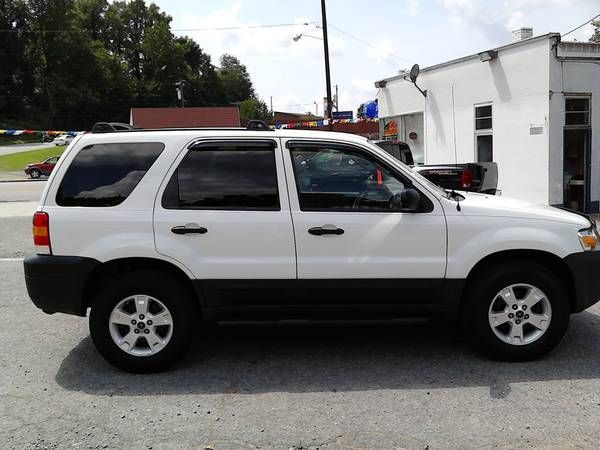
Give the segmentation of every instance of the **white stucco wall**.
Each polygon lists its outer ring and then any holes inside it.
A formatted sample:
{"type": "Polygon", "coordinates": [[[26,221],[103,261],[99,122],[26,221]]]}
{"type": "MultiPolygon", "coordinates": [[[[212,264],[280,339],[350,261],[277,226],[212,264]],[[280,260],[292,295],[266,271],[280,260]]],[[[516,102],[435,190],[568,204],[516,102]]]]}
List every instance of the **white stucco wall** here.
{"type": "Polygon", "coordinates": [[[561,60],[551,57],[550,86],[552,93],[550,104],[550,126],[551,130],[550,149],[550,165],[549,169],[550,177],[549,193],[550,203],[555,204],[562,203],[563,199],[562,181],[563,177],[563,128],[565,124],[565,96],[576,94],[591,94],[591,121],[592,125],[591,142],[591,187],[590,198],[592,202],[600,202],[600,61],[585,61],[561,60]]]}
{"type": "Polygon", "coordinates": [[[478,57],[421,72],[418,82],[421,88],[429,90],[426,99],[410,83],[401,79],[388,81],[386,87],[381,89],[378,95],[380,118],[423,111],[425,124],[425,163],[470,162],[475,161],[476,155],[474,128],[474,105],[491,102],[493,106],[493,130],[494,160],[499,165],[499,188],[503,190],[503,195],[521,198],[542,203],[549,203],[549,139],[548,130],[551,38],[535,40],[501,50],[496,60],[482,63],[478,57]],[[455,159],[452,97],[454,88],[456,141],[456,155],[455,159]],[[530,135],[531,125],[543,126],[543,134],[530,135]]]}

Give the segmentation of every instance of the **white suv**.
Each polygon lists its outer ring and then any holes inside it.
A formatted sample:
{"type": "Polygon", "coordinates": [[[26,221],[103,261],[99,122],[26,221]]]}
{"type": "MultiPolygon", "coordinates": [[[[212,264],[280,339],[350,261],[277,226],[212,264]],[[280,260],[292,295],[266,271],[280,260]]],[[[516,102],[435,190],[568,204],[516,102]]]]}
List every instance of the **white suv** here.
{"type": "Polygon", "coordinates": [[[493,357],[506,360],[528,360],[543,355],[561,340],[572,313],[582,311],[600,299],[600,256],[596,226],[590,218],[556,208],[482,194],[446,192],[363,138],[347,134],[293,130],[235,129],[192,129],[93,133],[77,137],[62,156],[48,182],[32,224],[37,253],[24,261],[28,294],[41,310],[85,316],[89,308],[91,337],[100,353],[115,366],[128,371],[147,372],[163,369],[181,357],[189,345],[193,331],[200,323],[247,320],[382,318],[437,316],[461,320],[471,341],[493,357]]]}

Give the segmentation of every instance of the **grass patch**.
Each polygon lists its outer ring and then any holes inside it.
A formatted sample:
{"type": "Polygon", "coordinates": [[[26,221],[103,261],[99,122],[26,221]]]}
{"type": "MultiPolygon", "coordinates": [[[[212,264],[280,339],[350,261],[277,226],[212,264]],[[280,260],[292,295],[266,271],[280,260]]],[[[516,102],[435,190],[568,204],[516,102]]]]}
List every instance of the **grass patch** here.
{"type": "Polygon", "coordinates": [[[28,151],[0,156],[0,171],[22,171],[27,164],[41,162],[47,158],[53,156],[58,156],[62,154],[66,148],[62,146],[55,146],[51,147],[43,148],[28,151]]]}

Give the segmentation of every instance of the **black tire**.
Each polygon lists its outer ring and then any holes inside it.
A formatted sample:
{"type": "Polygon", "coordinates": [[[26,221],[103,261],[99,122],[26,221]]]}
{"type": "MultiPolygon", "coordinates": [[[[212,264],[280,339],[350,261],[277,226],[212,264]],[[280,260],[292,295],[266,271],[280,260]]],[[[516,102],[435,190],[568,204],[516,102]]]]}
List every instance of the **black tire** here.
{"type": "Polygon", "coordinates": [[[197,316],[190,293],[180,281],[170,275],[161,272],[149,270],[144,270],[126,274],[117,279],[99,292],[95,298],[91,308],[89,323],[91,338],[100,354],[112,365],[127,372],[140,373],[158,372],[166,369],[182,358],[189,348],[192,338],[192,330],[197,316]],[[132,295],[141,294],[156,298],[166,306],[171,314],[173,322],[172,334],[170,339],[163,349],[154,354],[146,356],[134,356],[119,348],[111,336],[109,326],[109,318],[114,307],[122,300],[132,295]]]}
{"type": "Polygon", "coordinates": [[[476,347],[494,359],[506,361],[529,361],[541,357],[553,349],[560,342],[566,331],[570,317],[570,302],[564,285],[554,273],[544,266],[533,262],[516,262],[512,261],[508,264],[499,265],[478,273],[475,278],[467,287],[462,316],[464,332],[476,347]],[[531,285],[538,288],[546,295],[551,307],[551,316],[550,323],[544,334],[531,343],[520,345],[509,344],[497,337],[490,324],[488,316],[491,304],[495,301],[495,296],[504,288],[519,283],[531,285]]]}
{"type": "Polygon", "coordinates": [[[37,169],[32,169],[29,174],[32,179],[36,179],[40,177],[41,175],[41,171],[37,169]]]}

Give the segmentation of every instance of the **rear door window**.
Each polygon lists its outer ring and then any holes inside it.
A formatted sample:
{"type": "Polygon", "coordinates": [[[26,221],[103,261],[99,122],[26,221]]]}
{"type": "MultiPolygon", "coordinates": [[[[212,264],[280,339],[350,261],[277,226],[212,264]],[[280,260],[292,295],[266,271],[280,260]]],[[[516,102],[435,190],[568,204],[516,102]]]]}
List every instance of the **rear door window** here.
{"type": "Polygon", "coordinates": [[[163,143],[108,143],[89,145],[80,150],[71,163],[64,176],[57,192],[56,201],[59,206],[109,207],[118,205],[124,201],[131,193],[162,152],[165,147],[163,143]]]}
{"type": "Polygon", "coordinates": [[[190,150],[172,176],[163,196],[162,204],[165,209],[202,209],[225,210],[279,210],[280,206],[278,193],[274,144],[270,142],[251,142],[249,143],[231,143],[199,146],[190,150]]]}

